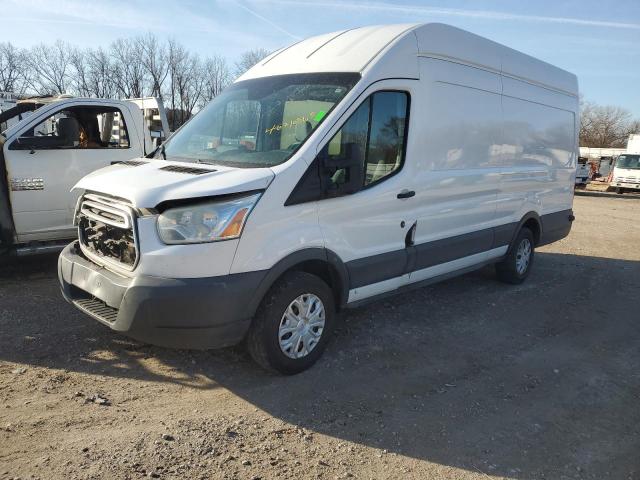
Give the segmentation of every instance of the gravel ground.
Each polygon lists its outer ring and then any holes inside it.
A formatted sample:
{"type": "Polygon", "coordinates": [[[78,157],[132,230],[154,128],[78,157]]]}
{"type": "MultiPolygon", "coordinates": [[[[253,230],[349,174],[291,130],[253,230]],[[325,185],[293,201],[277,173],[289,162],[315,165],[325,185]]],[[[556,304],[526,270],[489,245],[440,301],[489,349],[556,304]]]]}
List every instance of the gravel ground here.
{"type": "Polygon", "coordinates": [[[289,378],[270,375],[258,369],[240,349],[205,352],[168,350],[144,345],[120,336],[81,314],[61,299],[55,275],[55,257],[39,258],[0,268],[0,479],[183,478],[269,479],[274,478],[546,479],[640,479],[640,326],[637,301],[640,284],[640,199],[629,196],[607,197],[578,196],[575,201],[576,222],[569,238],[538,250],[531,278],[520,287],[499,284],[489,268],[346,313],[322,360],[308,372],[289,378]]]}

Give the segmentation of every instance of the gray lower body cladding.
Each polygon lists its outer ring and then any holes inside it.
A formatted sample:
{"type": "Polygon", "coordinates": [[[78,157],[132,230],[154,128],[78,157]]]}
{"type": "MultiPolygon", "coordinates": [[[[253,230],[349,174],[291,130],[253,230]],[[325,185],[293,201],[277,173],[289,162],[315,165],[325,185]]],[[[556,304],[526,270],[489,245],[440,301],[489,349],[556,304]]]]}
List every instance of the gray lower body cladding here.
{"type": "MultiPolygon", "coordinates": [[[[351,261],[345,264],[348,271],[350,288],[356,288],[390,279],[401,275],[500,247],[510,245],[520,229],[523,222],[515,222],[506,224],[439,240],[410,246],[403,249],[351,261]]],[[[538,218],[540,225],[541,234],[538,246],[545,245],[561,239],[569,234],[573,218],[572,209],[544,215],[538,218]]]]}
{"type": "Polygon", "coordinates": [[[128,278],[117,275],[87,260],[76,248],[75,244],[70,244],[61,253],[58,264],[58,273],[63,296],[82,311],[114,330],[141,341],[167,347],[204,349],[225,347],[239,343],[244,337],[250,325],[252,313],[247,308],[266,273],[262,271],[208,278],[177,279],[143,276],[128,278]]]}

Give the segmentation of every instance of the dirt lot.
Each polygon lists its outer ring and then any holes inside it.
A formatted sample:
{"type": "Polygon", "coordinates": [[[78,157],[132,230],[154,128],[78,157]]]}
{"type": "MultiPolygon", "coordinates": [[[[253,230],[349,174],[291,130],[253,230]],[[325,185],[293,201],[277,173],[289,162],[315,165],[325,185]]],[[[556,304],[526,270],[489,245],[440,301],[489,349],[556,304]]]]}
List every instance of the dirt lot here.
{"type": "Polygon", "coordinates": [[[575,202],[576,223],[569,238],[539,250],[530,279],[516,288],[497,283],[490,268],[347,313],[320,363],[308,372],[287,379],[262,372],[238,349],[210,352],[171,351],[139,344],[114,333],[66,305],[58,292],[53,256],[2,268],[0,275],[0,478],[239,478],[393,478],[640,479],[640,316],[638,308],[640,281],[640,198],[579,196],[575,202]]]}

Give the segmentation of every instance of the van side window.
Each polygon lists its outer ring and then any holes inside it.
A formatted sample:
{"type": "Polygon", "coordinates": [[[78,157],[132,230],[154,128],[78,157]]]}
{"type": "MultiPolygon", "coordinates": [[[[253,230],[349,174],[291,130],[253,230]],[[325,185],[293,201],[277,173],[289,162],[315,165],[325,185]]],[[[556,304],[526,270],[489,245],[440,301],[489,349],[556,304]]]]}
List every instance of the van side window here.
{"type": "MultiPolygon", "coordinates": [[[[381,91],[373,94],[364,101],[328,143],[327,154],[328,160],[340,163],[340,159],[349,159],[362,168],[362,188],[380,181],[400,168],[404,157],[405,143],[405,133],[408,114],[408,92],[381,91]]],[[[354,175],[350,168],[339,168],[330,174],[332,183],[338,188],[354,175]]]]}
{"type": "MultiPolygon", "coordinates": [[[[370,100],[366,99],[350,117],[338,132],[334,136],[330,141],[328,145],[327,158],[340,164],[345,160],[351,160],[353,164],[360,166],[365,165],[370,114],[370,100]]],[[[331,182],[338,187],[346,183],[350,179],[348,178],[352,173],[350,168],[337,168],[335,172],[330,172],[331,182]]]]}
{"type": "Polygon", "coordinates": [[[382,181],[400,169],[404,159],[410,99],[408,92],[392,91],[379,91],[365,99],[324,147],[307,171],[300,180],[285,203],[285,206],[308,202],[330,197],[338,197],[354,193],[382,181]]]}
{"type": "Polygon", "coordinates": [[[11,145],[11,149],[49,150],[54,149],[95,149],[118,148],[129,148],[130,144],[128,132],[122,114],[116,107],[72,107],[58,112],[50,116],[34,127],[25,132],[11,145]]]}

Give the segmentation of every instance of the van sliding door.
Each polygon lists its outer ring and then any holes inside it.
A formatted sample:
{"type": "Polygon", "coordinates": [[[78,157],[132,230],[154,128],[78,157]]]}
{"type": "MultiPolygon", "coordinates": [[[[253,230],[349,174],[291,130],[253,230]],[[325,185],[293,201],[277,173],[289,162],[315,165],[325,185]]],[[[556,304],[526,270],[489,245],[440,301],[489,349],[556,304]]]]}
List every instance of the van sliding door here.
{"type": "Polygon", "coordinates": [[[411,127],[418,133],[417,157],[411,185],[419,205],[415,235],[416,260],[409,278],[411,283],[461,269],[483,261],[487,254],[493,247],[493,234],[499,178],[502,119],[499,75],[489,72],[441,60],[420,58],[423,94],[415,108],[420,113],[411,127]]]}

